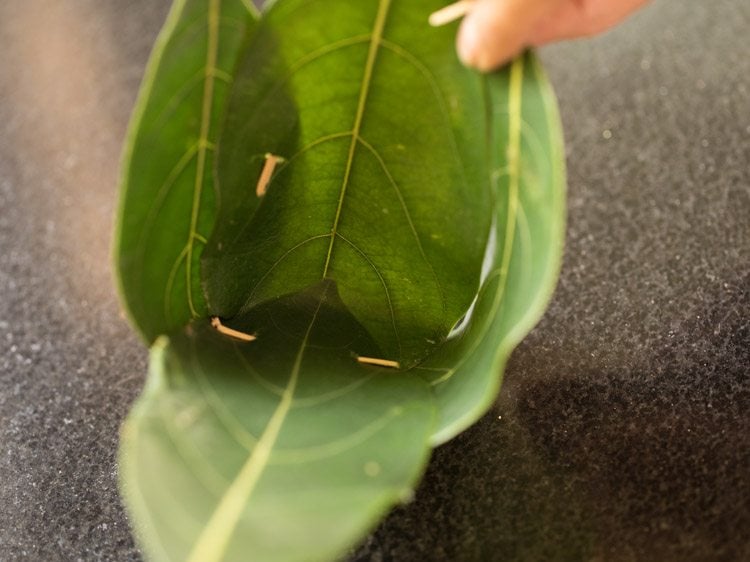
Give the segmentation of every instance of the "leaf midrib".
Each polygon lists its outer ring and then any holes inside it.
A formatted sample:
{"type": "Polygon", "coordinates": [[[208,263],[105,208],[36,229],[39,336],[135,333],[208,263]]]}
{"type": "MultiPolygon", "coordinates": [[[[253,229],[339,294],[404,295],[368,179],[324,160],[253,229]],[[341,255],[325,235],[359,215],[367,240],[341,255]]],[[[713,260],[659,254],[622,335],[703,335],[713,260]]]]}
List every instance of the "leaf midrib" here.
{"type": "Polygon", "coordinates": [[[384,29],[391,0],[380,0],[372,34],[358,101],[357,109],[354,122],[345,171],[336,212],[331,231],[331,235],[322,276],[325,280],[329,270],[332,254],[345,197],[350,178],[354,156],[360,133],[363,118],[370,88],[373,71],[384,29]]]}
{"type": "MultiPolygon", "coordinates": [[[[505,293],[509,268],[512,255],[519,204],[520,174],[521,131],[522,123],[522,93],[524,69],[524,56],[519,56],[513,62],[510,69],[508,108],[509,119],[508,124],[507,168],[508,180],[508,207],[502,259],[499,268],[494,270],[485,280],[485,287],[489,282],[491,277],[497,276],[501,279],[492,304],[492,317],[496,315],[503,300],[505,293]]],[[[444,383],[452,377],[474,353],[491,327],[488,322],[469,351],[465,353],[460,361],[441,376],[429,383],[434,387],[444,383]]]]}
{"type": "Polygon", "coordinates": [[[279,402],[257,444],[237,475],[222,496],[217,506],[187,557],[187,562],[218,562],[223,559],[238,522],[268,462],[283,424],[292,405],[295,391],[298,383],[302,360],[313,328],[322,305],[326,297],[324,292],[311,319],[294,361],[289,380],[279,402]]]}
{"type": "MultiPolygon", "coordinates": [[[[257,444],[235,478],[225,492],[187,557],[187,562],[219,562],[223,558],[243,511],[268,463],[272,451],[292,404],[298,381],[301,364],[310,335],[325,297],[325,292],[321,297],[296,356],[289,380],[279,402],[257,444]]],[[[327,275],[344,199],[350,176],[354,154],[357,145],[374,66],[391,0],[380,0],[368,53],[349,150],[345,175],[343,180],[322,278],[327,275]]],[[[191,225],[191,237],[197,218],[196,206],[199,202],[200,190],[196,189],[197,195],[194,199],[193,218],[191,225]]],[[[204,114],[202,124],[202,137],[209,124],[205,113],[206,101],[204,96],[204,114]]],[[[214,87],[207,85],[204,91],[211,95],[214,87]]],[[[211,33],[209,33],[209,59],[211,56],[211,33]]],[[[218,6],[219,0],[211,0],[211,7],[218,6]]]]}
{"type": "Polygon", "coordinates": [[[206,63],[204,69],[205,78],[201,114],[201,125],[198,142],[198,157],[191,212],[190,230],[187,244],[186,263],[186,282],[188,306],[193,317],[199,316],[193,300],[192,271],[194,246],[195,240],[206,240],[196,232],[204,183],[206,156],[209,145],[208,136],[211,124],[211,115],[213,103],[215,77],[214,72],[216,65],[218,53],[218,37],[221,0],[209,0],[208,17],[208,30],[206,63]]]}

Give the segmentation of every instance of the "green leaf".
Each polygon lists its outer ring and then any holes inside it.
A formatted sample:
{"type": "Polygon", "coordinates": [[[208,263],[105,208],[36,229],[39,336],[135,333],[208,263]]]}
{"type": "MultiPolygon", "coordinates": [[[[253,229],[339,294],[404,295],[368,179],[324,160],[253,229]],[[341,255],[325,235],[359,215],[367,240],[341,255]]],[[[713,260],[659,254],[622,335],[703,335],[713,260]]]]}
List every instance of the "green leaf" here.
{"type": "Polygon", "coordinates": [[[440,349],[416,369],[431,381],[440,413],[433,444],[437,445],[450,439],[471,425],[489,408],[499,389],[502,371],[510,353],[540,319],[552,294],[560,268],[564,237],[565,209],[565,178],[563,141],[556,101],[548,80],[535,56],[529,53],[514,61],[508,71],[486,76],[491,109],[493,160],[492,172],[493,190],[496,194],[493,230],[484,260],[481,286],[464,319],[440,349]]]}
{"type": "MultiPolygon", "coordinates": [[[[430,29],[425,22],[442,0],[278,0],[246,36],[247,51],[236,71],[216,149],[205,151],[204,173],[167,197],[145,179],[134,180],[141,167],[132,156],[121,227],[121,277],[130,309],[148,338],[167,333],[153,348],[148,387],[125,425],[121,455],[123,491],[147,554],[155,560],[323,560],[337,558],[371,528],[388,507],[405,498],[423,469],[429,446],[445,441],[477,419],[494,400],[508,353],[537,321],[552,291],[560,262],[564,221],[564,180],[562,139],[552,91],[533,54],[526,54],[499,73],[483,77],[462,67],[454,54],[455,28],[430,29]],[[209,327],[209,313],[258,340],[241,343],[209,327]],[[199,265],[204,294],[198,290],[198,255],[204,244],[190,234],[195,224],[212,231],[199,265]],[[267,166],[267,154],[282,158],[259,197],[255,187],[267,166]],[[396,371],[360,364],[361,356],[400,362],[396,371]],[[219,213],[214,214],[212,194],[215,187],[219,213]],[[202,177],[199,198],[192,186],[202,177]],[[151,244],[139,248],[143,235],[151,244]]],[[[172,125],[175,134],[145,145],[180,154],[181,130],[203,122],[204,104],[192,104],[172,125]]],[[[205,46],[181,61],[188,66],[206,58],[205,46]]],[[[212,117],[211,138],[217,141],[217,118],[212,117]]],[[[173,20],[162,36],[171,37],[176,25],[173,20]]],[[[220,4],[208,1],[209,12],[220,4]]]]}
{"type": "Polygon", "coordinates": [[[122,434],[121,473],[126,501],[139,528],[148,556],[155,560],[184,560],[194,562],[237,560],[289,561],[334,559],[375,523],[386,509],[408,496],[428,457],[434,410],[429,385],[422,379],[359,364],[354,355],[364,353],[376,356],[380,352],[364,329],[353,319],[338,299],[333,282],[325,282],[310,290],[257,308],[238,326],[259,336],[257,342],[237,342],[213,330],[205,320],[192,323],[186,331],[157,341],[152,352],[150,383],[127,422],[122,434]]]}
{"type": "Polygon", "coordinates": [[[429,28],[426,18],[440,3],[433,0],[348,2],[291,0],[277,3],[263,17],[238,72],[219,149],[218,174],[221,204],[216,228],[203,257],[206,290],[212,313],[231,318],[266,300],[304,289],[326,278],[335,279],[343,302],[380,345],[387,357],[411,367],[437,348],[474,299],[492,217],[492,198],[488,170],[488,123],[485,117],[482,78],[459,64],[453,50],[454,30],[429,28]],[[254,195],[267,152],[283,157],[263,198],[254,195]]]}
{"type": "Polygon", "coordinates": [[[212,173],[215,147],[232,75],[248,28],[254,21],[254,9],[248,0],[176,0],[151,56],[128,134],[123,159],[123,174],[115,256],[118,278],[125,306],[132,321],[147,341],[183,325],[192,318],[206,315],[205,301],[200,285],[199,258],[215,217],[215,198],[212,173]]]}
{"type": "Polygon", "coordinates": [[[215,231],[204,255],[206,289],[213,312],[227,318],[251,309],[257,303],[306,287],[325,277],[336,279],[344,303],[391,357],[433,381],[441,413],[435,443],[444,442],[475,421],[497,395],[502,368],[510,352],[538,320],[552,292],[559,267],[564,235],[564,155],[555,99],[536,59],[531,53],[517,60],[509,71],[481,78],[462,67],[448,53],[455,31],[427,29],[422,17],[436,7],[435,1],[353,4],[320,0],[320,18],[338,22],[334,29],[316,21],[309,5],[295,1],[282,2],[264,16],[238,74],[219,151],[218,173],[222,204],[215,231]],[[262,200],[251,194],[268,152],[285,157],[262,200]],[[471,305],[471,321],[451,331],[471,305]]]}

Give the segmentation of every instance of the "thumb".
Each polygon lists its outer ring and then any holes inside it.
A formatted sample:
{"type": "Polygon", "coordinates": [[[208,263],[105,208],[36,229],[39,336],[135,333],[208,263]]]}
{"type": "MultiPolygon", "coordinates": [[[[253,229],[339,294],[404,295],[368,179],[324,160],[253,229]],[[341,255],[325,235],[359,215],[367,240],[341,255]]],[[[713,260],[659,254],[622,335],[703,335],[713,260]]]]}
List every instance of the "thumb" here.
{"type": "Polygon", "coordinates": [[[552,10],[556,9],[562,0],[477,0],[470,13],[464,18],[458,34],[457,47],[459,57],[465,65],[484,71],[493,69],[519,53],[526,45],[527,39],[539,20],[552,10]]]}

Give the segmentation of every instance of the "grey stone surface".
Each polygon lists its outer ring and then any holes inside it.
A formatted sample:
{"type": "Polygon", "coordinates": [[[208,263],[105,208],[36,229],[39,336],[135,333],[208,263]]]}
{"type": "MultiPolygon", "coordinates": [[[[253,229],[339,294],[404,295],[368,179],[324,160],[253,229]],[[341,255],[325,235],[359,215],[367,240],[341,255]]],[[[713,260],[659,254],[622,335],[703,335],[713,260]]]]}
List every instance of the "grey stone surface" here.
{"type": "MultiPolygon", "coordinates": [[[[750,561],[750,40],[750,5],[744,0],[661,0],[604,37],[549,47],[543,54],[559,96],[567,141],[569,184],[567,246],[559,287],[543,321],[513,354],[499,399],[483,421],[437,451],[412,504],[397,509],[352,557],[357,560],[535,561],[548,560],[750,561]]],[[[140,560],[116,491],[117,428],[143,384],[147,352],[121,318],[114,293],[109,256],[120,144],[150,47],[167,11],[166,1],[7,0],[0,3],[0,437],[0,561],[140,560]]]]}

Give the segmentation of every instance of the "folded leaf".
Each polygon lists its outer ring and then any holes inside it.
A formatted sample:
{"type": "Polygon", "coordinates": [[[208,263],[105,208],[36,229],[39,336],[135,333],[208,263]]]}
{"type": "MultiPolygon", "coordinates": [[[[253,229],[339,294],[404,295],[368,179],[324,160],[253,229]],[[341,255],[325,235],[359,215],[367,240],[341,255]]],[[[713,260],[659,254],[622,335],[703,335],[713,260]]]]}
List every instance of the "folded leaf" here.
{"type": "Polygon", "coordinates": [[[124,305],[134,324],[148,342],[186,323],[192,318],[206,315],[205,301],[200,285],[199,258],[213,225],[215,213],[215,197],[212,172],[216,142],[232,76],[246,33],[255,20],[254,9],[248,0],[176,0],[152,53],[131,123],[125,147],[115,258],[124,305]]]}
{"type": "Polygon", "coordinates": [[[259,335],[256,342],[239,342],[212,329],[206,320],[194,322],[186,331],[158,341],[153,350],[149,385],[128,419],[122,434],[121,469],[126,501],[138,526],[150,559],[207,562],[223,560],[281,561],[334,559],[376,523],[383,511],[409,495],[428,457],[434,410],[429,385],[419,378],[356,362],[358,354],[377,356],[380,351],[339,300],[333,282],[325,282],[310,290],[255,309],[250,318],[238,320],[241,329],[259,335]]]}
{"type": "Polygon", "coordinates": [[[446,336],[475,296],[492,216],[484,94],[481,77],[458,64],[453,49],[454,30],[429,28],[426,18],[442,3],[434,0],[342,2],[338,0],[289,0],[275,3],[263,17],[239,69],[219,147],[218,174],[221,205],[216,229],[203,257],[208,301],[213,312],[227,318],[249,310],[258,303],[314,285],[324,278],[335,279],[343,302],[378,342],[387,357],[408,366],[426,357],[446,336]],[[255,195],[267,152],[282,157],[262,198],[255,195]]]}
{"type": "Polygon", "coordinates": [[[147,555],[156,560],[325,560],[337,558],[371,528],[388,507],[407,496],[426,461],[429,446],[445,441],[477,419],[495,398],[507,355],[540,317],[554,285],[561,256],[564,218],[564,181],[562,140],[552,91],[533,54],[526,54],[503,71],[484,77],[462,67],[454,54],[455,28],[431,29],[426,18],[445,3],[440,0],[277,0],[246,35],[247,52],[234,74],[230,99],[212,71],[202,76],[199,103],[178,102],[190,73],[167,70],[214,68],[212,56],[233,68],[242,36],[225,36],[218,22],[233,20],[239,1],[177,2],[150,66],[160,81],[144,89],[131,144],[120,228],[119,263],[124,295],[138,326],[148,339],[167,332],[153,347],[149,385],[125,425],[121,454],[123,491],[147,555]],[[155,126],[161,108],[175,106],[168,125],[155,126]],[[209,314],[218,316],[235,332],[210,327],[209,314]]]}
{"type": "Polygon", "coordinates": [[[433,442],[437,445],[450,439],[476,421],[490,406],[498,391],[505,362],[513,349],[539,320],[552,294],[560,266],[564,237],[565,207],[565,180],[563,142],[556,102],[550,85],[535,56],[529,53],[515,60],[508,72],[486,76],[491,106],[493,168],[491,172],[496,196],[493,230],[484,260],[481,287],[464,319],[441,348],[417,368],[417,372],[429,378],[433,386],[440,414],[433,442]]]}

